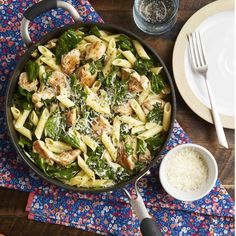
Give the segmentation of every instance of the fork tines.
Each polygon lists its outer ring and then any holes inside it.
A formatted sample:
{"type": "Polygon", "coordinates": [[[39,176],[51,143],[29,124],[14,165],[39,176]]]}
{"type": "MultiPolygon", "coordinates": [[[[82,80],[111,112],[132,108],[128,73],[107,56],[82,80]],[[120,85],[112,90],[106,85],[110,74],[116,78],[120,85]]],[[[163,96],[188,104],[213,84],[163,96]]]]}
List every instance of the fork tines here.
{"type": "Polygon", "coordinates": [[[196,31],[187,35],[189,43],[190,49],[190,53],[192,58],[192,62],[195,69],[201,69],[199,68],[206,69],[207,69],[207,62],[204,50],[203,44],[201,38],[201,33],[198,31],[196,31]]]}

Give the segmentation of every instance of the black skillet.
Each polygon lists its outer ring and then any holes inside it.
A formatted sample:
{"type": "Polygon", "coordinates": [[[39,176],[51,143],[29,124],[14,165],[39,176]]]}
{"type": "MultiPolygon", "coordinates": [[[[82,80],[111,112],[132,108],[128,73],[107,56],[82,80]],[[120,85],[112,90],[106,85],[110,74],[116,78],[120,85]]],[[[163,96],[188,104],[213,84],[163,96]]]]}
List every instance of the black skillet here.
{"type": "Polygon", "coordinates": [[[92,193],[111,192],[121,188],[125,191],[128,196],[131,206],[140,220],[141,224],[140,225],[141,231],[143,235],[148,236],[161,235],[159,227],[155,221],[150,216],[138,191],[137,183],[139,179],[147,173],[151,167],[155,165],[162,151],[164,150],[169,139],[173,128],[175,118],[176,106],[175,92],[172,80],[166,67],[159,55],[140,38],[129,31],[114,25],[107,24],[85,23],[81,22],[82,20],[75,8],[67,2],[54,0],[47,1],[45,0],[34,5],[25,11],[21,26],[21,33],[24,43],[27,45],[28,49],[19,61],[9,82],[6,97],[6,104],[5,108],[7,124],[11,139],[14,146],[26,164],[35,172],[40,176],[49,182],[62,188],[82,193],[92,193]],[[30,161],[22,151],[18,143],[18,136],[13,126],[13,118],[10,109],[12,105],[12,99],[17,83],[18,78],[26,63],[30,58],[32,52],[36,49],[38,45],[42,45],[51,39],[57,37],[69,28],[76,28],[80,26],[91,27],[92,25],[96,25],[105,30],[117,33],[123,33],[140,41],[144,46],[147,51],[153,54],[162,66],[171,89],[171,96],[172,112],[171,125],[165,141],[161,149],[152,160],[150,164],[146,168],[130,178],[129,180],[118,183],[113,186],[101,189],[94,189],[78,188],[67,185],[55,179],[53,179],[44,174],[34,163],[30,161]],[[41,38],[37,43],[33,44],[29,35],[28,28],[30,22],[39,15],[54,8],[63,8],[69,12],[73,18],[75,22],[74,24],[56,29],[41,38]],[[131,198],[130,194],[125,188],[126,185],[131,183],[135,184],[136,198],[131,198]]]}

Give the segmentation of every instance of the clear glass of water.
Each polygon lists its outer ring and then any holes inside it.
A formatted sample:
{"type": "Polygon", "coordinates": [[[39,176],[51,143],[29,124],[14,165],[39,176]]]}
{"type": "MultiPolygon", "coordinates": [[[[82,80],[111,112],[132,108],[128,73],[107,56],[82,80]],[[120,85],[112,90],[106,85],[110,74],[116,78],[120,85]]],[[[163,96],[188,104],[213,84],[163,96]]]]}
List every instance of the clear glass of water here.
{"type": "Polygon", "coordinates": [[[171,29],[175,23],[177,18],[177,14],[179,5],[179,0],[136,0],[134,1],[133,12],[133,17],[136,24],[142,31],[149,34],[158,35],[165,33],[171,29]]]}

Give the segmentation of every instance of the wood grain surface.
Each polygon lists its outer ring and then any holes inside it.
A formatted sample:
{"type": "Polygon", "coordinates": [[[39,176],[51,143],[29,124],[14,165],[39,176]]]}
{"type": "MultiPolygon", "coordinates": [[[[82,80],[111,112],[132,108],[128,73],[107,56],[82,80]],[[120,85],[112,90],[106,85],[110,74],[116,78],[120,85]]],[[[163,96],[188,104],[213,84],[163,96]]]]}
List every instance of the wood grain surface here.
{"type": "MultiPolygon", "coordinates": [[[[130,30],[141,37],[158,52],[166,64],[172,76],[172,68],[171,64],[173,47],[177,36],[181,28],[191,15],[199,9],[212,1],[208,0],[181,0],[179,9],[177,22],[171,31],[161,36],[150,36],[143,33],[135,26],[132,16],[132,9],[133,1],[129,0],[90,0],[92,5],[101,16],[105,22],[115,24],[130,30]]],[[[206,122],[193,113],[189,107],[185,103],[176,89],[177,99],[177,119],[182,127],[188,134],[194,143],[204,146],[215,156],[219,169],[219,178],[232,197],[234,198],[234,130],[225,130],[227,139],[229,144],[229,149],[225,150],[218,145],[214,126],[206,122]]],[[[0,188],[0,234],[11,236],[19,236],[23,235],[42,236],[52,235],[63,236],[78,235],[82,236],[89,235],[97,235],[90,233],[84,232],[73,228],[57,225],[36,222],[28,220],[25,208],[28,196],[28,193],[8,189],[0,188]]]]}

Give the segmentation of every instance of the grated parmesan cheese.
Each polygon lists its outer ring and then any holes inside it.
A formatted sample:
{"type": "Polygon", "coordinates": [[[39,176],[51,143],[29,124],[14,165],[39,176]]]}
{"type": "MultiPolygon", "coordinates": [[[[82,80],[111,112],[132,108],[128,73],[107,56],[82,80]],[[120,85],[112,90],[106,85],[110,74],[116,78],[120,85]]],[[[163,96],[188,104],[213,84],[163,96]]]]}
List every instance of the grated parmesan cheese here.
{"type": "Polygon", "coordinates": [[[198,189],[207,182],[208,174],[208,170],[207,166],[205,162],[201,156],[201,154],[192,148],[186,148],[176,153],[169,157],[169,159],[166,165],[165,171],[168,182],[175,188],[179,190],[187,192],[194,191],[198,189]]]}

